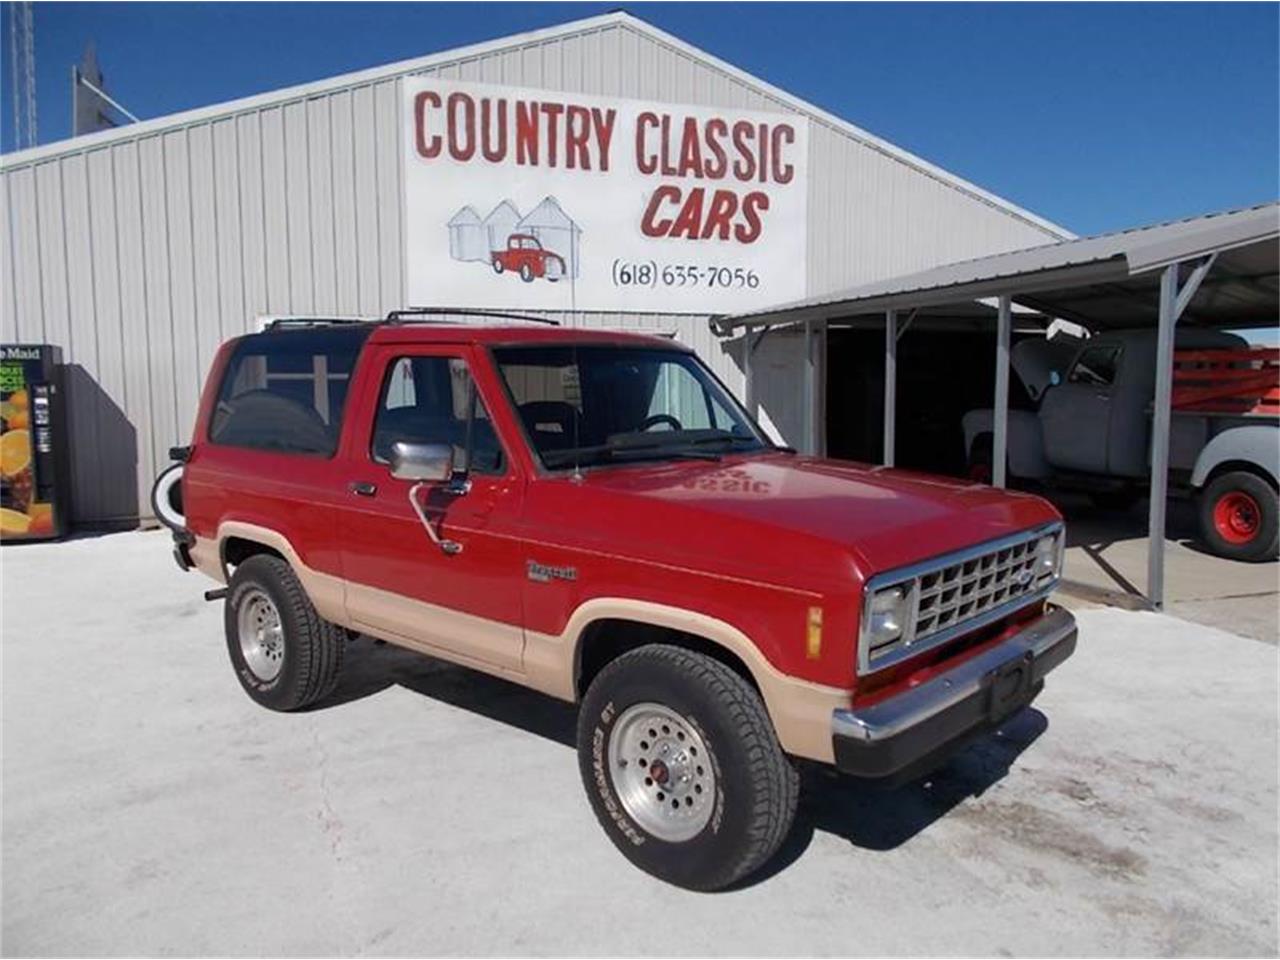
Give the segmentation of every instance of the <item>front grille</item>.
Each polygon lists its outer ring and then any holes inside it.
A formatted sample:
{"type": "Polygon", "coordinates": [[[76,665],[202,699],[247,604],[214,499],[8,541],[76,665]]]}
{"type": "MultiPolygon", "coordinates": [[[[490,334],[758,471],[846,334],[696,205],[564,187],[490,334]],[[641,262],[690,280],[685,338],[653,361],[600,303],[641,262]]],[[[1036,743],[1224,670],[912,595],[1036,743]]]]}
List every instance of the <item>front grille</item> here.
{"type": "Polygon", "coordinates": [[[873,647],[863,645],[862,668],[878,670],[997,619],[1052,590],[1059,576],[1063,534],[1061,525],[1037,529],[926,562],[901,571],[877,577],[868,585],[867,600],[876,591],[899,585],[909,594],[907,625],[903,635],[873,647]],[[1048,534],[1055,538],[1054,554],[1057,559],[1052,573],[1035,573],[1035,545],[1048,534]]]}

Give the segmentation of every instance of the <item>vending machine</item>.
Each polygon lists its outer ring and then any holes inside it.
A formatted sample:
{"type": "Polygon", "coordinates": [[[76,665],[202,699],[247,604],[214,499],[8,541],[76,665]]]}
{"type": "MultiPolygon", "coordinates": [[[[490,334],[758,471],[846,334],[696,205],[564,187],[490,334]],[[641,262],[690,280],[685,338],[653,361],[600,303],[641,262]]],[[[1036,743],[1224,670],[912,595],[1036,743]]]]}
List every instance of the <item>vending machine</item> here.
{"type": "Polygon", "coordinates": [[[0,344],[0,541],[55,539],[68,530],[67,502],[68,466],[60,347],[50,345],[0,344]]]}

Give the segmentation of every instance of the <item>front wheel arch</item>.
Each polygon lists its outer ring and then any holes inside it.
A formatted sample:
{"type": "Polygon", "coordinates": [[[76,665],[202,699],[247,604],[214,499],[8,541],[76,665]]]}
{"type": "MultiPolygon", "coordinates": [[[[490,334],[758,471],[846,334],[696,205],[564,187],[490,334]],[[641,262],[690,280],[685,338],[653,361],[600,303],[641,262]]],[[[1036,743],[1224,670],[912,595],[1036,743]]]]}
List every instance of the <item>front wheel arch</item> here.
{"type": "Polygon", "coordinates": [[[645,621],[611,617],[604,617],[592,621],[583,628],[575,646],[573,676],[575,700],[580,701],[593,680],[608,664],[634,649],[651,644],[663,644],[701,653],[725,665],[746,680],[757,692],[762,694],[761,686],[745,661],[725,645],[708,637],[645,621]]]}

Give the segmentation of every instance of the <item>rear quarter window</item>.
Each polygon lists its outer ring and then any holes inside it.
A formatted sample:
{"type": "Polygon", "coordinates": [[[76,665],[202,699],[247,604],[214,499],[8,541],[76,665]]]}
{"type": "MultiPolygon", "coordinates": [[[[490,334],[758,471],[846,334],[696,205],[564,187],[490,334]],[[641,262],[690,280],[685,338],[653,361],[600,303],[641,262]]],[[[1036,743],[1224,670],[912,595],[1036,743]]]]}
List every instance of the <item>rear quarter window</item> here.
{"type": "Polygon", "coordinates": [[[364,328],[274,331],[246,337],[236,347],[226,369],[211,420],[208,439],[215,444],[293,454],[329,457],[336,451],[347,394],[359,351],[370,331],[364,328]]]}

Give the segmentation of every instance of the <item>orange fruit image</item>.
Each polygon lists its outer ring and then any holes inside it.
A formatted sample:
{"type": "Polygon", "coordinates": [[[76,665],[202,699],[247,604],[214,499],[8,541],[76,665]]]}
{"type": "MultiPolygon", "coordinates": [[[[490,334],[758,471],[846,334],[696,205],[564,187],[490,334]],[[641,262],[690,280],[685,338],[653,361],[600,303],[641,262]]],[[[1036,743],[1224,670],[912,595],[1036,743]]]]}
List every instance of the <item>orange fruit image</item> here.
{"type": "Polygon", "coordinates": [[[25,429],[29,427],[29,413],[25,410],[18,410],[7,420],[9,428],[14,430],[21,429],[25,429]]]}
{"type": "Polygon", "coordinates": [[[8,403],[15,408],[24,410],[29,408],[29,398],[26,390],[19,390],[12,393],[8,399],[8,403]]]}
{"type": "Polygon", "coordinates": [[[43,503],[41,504],[32,504],[28,510],[29,523],[27,532],[31,535],[51,535],[54,531],[52,504],[43,503]]]}
{"type": "Polygon", "coordinates": [[[0,508],[0,537],[7,535],[24,535],[28,533],[32,520],[25,514],[6,508],[0,508]]]}
{"type": "Polygon", "coordinates": [[[13,429],[0,436],[0,475],[7,477],[14,477],[29,466],[31,461],[31,445],[29,432],[24,429],[13,429]]]}

